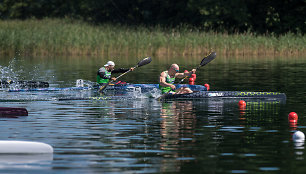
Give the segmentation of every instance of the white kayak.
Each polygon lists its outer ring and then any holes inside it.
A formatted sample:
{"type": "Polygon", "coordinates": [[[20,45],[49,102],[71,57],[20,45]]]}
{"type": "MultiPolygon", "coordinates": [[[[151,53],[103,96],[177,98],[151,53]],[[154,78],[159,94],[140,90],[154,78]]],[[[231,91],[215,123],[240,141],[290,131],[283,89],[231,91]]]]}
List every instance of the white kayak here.
{"type": "Polygon", "coordinates": [[[0,154],[34,154],[49,153],[53,153],[53,147],[45,143],[28,141],[16,141],[4,140],[0,140],[0,154]]]}

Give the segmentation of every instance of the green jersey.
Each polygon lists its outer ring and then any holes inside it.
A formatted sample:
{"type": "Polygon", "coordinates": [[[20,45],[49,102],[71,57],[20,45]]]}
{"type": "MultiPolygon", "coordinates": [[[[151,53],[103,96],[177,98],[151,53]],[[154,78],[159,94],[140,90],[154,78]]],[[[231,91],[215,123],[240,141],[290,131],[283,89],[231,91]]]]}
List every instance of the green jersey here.
{"type": "Polygon", "coordinates": [[[105,67],[103,67],[99,69],[97,77],[97,81],[99,84],[103,84],[108,83],[110,78],[111,78],[111,72],[107,71],[105,67]],[[99,74],[99,73],[103,73],[104,75],[102,78],[99,74]]]}
{"type": "MultiPolygon", "coordinates": [[[[166,83],[174,84],[175,80],[175,77],[171,78],[169,74],[168,75],[168,71],[164,71],[164,74],[165,72],[167,76],[166,77],[166,81],[165,79],[166,83]]],[[[168,92],[172,90],[172,88],[170,87],[166,87],[159,85],[159,89],[161,90],[163,94],[168,92]]]]}

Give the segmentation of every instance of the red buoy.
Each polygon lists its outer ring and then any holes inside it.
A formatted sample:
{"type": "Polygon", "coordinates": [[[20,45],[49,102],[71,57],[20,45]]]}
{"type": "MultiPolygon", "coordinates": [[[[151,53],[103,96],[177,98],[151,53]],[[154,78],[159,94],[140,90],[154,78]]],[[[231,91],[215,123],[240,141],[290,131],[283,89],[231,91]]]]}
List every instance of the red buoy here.
{"type": "Polygon", "coordinates": [[[297,123],[298,119],[298,117],[297,113],[293,112],[290,112],[288,116],[288,121],[292,123],[297,123]]]}
{"type": "Polygon", "coordinates": [[[239,109],[242,113],[243,111],[243,114],[245,114],[246,106],[246,102],[244,100],[240,100],[238,103],[239,109]]]}
{"type": "Polygon", "coordinates": [[[193,78],[189,78],[189,85],[194,85],[194,79],[193,78]]]}
{"type": "Polygon", "coordinates": [[[240,108],[241,107],[245,107],[246,106],[246,102],[244,100],[240,100],[238,104],[240,108]]]}
{"type": "Polygon", "coordinates": [[[203,85],[207,88],[207,92],[208,91],[210,90],[210,85],[206,83],[206,84],[203,85]]]}
{"type": "Polygon", "coordinates": [[[196,80],[196,74],[192,74],[191,77],[192,78],[193,78],[195,82],[196,80]]]}

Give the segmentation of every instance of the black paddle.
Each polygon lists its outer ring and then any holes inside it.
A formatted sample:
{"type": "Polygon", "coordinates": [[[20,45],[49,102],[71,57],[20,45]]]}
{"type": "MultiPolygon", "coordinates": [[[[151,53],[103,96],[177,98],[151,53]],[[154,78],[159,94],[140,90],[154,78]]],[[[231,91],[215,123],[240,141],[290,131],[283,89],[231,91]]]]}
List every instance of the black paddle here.
{"type": "MultiPolygon", "coordinates": [[[[196,69],[197,70],[201,67],[207,64],[216,58],[216,52],[211,52],[209,55],[203,58],[200,64],[196,69]]],[[[189,75],[184,77],[178,84],[182,83],[185,79],[191,75],[190,73],[189,75]]]]}
{"type": "MultiPolygon", "coordinates": [[[[138,63],[134,68],[134,69],[138,67],[140,67],[144,65],[148,64],[152,61],[151,57],[147,57],[142,60],[138,62],[138,63]]],[[[108,85],[114,81],[112,80],[110,81],[106,84],[100,87],[99,92],[103,92],[103,90],[105,90],[108,85]]],[[[131,71],[132,70],[128,70],[128,71],[122,74],[115,79],[117,79],[121,77],[131,71]]]]}
{"type": "MultiPolygon", "coordinates": [[[[211,52],[209,55],[203,58],[200,64],[196,69],[197,71],[200,67],[204,66],[216,58],[216,52],[211,52]]],[[[163,99],[171,90],[169,91],[157,99],[159,100],[163,99]]],[[[185,79],[191,75],[191,72],[189,75],[184,77],[178,84],[182,83],[185,79]]]]}

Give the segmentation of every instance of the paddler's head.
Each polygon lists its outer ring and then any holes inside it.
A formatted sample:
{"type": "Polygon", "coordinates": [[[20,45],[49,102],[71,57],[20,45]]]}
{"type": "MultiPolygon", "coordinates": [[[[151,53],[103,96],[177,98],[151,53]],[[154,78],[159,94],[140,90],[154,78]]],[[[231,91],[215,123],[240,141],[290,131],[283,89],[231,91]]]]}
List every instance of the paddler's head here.
{"type": "Polygon", "coordinates": [[[172,64],[169,69],[168,72],[169,75],[176,75],[174,74],[179,73],[179,66],[176,64],[172,64]]]}
{"type": "Polygon", "coordinates": [[[112,61],[108,61],[104,66],[108,71],[112,71],[114,69],[115,63],[112,61]]]}

